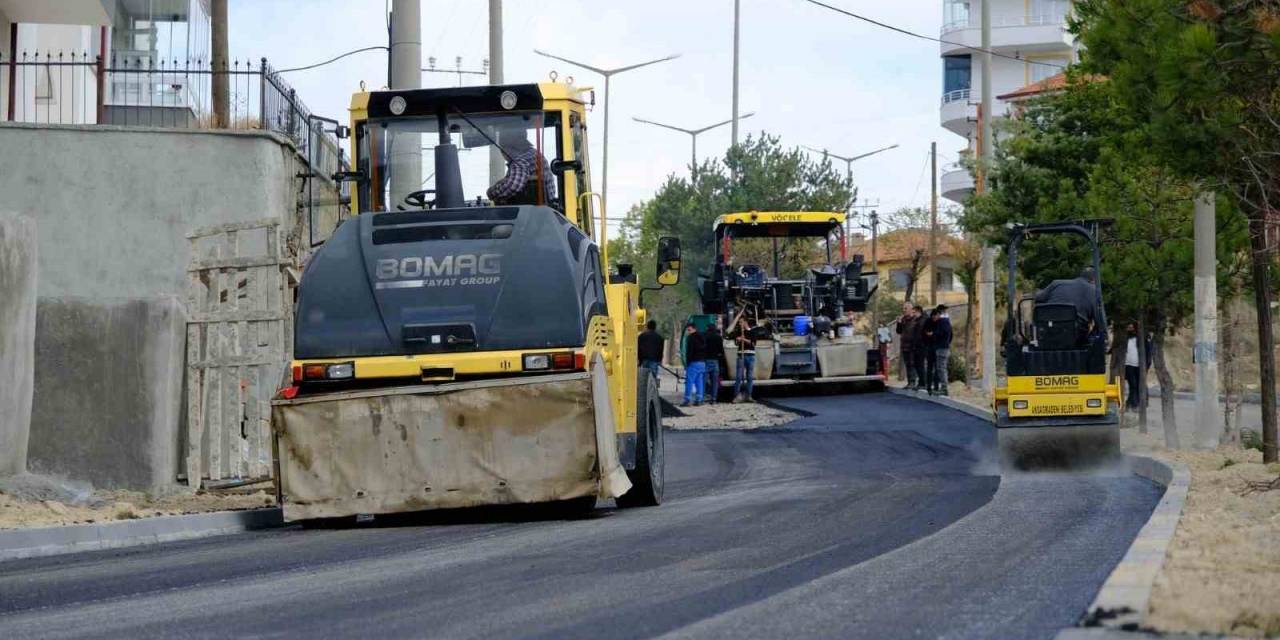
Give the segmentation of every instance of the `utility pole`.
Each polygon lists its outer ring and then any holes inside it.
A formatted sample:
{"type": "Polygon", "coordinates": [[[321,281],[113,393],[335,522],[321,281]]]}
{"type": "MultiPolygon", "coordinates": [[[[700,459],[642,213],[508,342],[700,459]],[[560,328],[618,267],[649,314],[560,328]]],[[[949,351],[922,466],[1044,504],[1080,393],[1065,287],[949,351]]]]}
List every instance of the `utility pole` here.
{"type": "Polygon", "coordinates": [[[678,58],[680,54],[675,54],[661,58],[627,66],[608,69],[603,69],[551,54],[535,49],[534,52],[540,55],[567,63],[602,75],[605,79],[603,107],[604,107],[603,160],[601,186],[601,194],[602,206],[607,212],[608,192],[609,123],[611,110],[609,103],[610,94],[609,90],[611,77],[618,74],[628,71],[678,58]]]}
{"type": "MultiPolygon", "coordinates": [[[[697,136],[701,134],[724,125],[730,124],[733,120],[727,120],[696,129],[688,129],[636,117],[631,118],[637,122],[656,126],[676,131],[690,135],[691,139],[691,182],[696,184],[697,180],[697,136]]],[[[754,115],[754,111],[740,117],[739,120],[746,119],[754,115]]]]}
{"type": "Polygon", "coordinates": [[[928,248],[929,252],[928,258],[930,285],[930,305],[935,308],[937,304],[937,267],[936,263],[937,251],[938,220],[937,165],[937,146],[936,141],[931,143],[931,222],[928,248]]]}
{"type": "MultiPolygon", "coordinates": [[[[993,155],[993,140],[991,122],[993,109],[990,0],[981,0],[981,56],[982,98],[979,114],[980,143],[979,177],[978,188],[985,194],[989,188],[989,169],[993,155]]],[[[988,246],[983,246],[981,254],[979,288],[979,306],[981,318],[982,381],[984,394],[993,394],[996,384],[995,297],[994,293],[995,281],[994,261],[995,250],[988,246]]]]}
{"type": "MultiPolygon", "coordinates": [[[[391,90],[417,89],[422,87],[421,27],[420,0],[393,0],[392,4],[390,50],[389,55],[391,90]]],[[[392,158],[391,167],[390,199],[385,203],[388,210],[393,210],[408,194],[423,189],[421,134],[401,134],[396,137],[387,155],[392,158]]]]}
{"type": "Polygon", "coordinates": [[[738,125],[739,115],[739,44],[740,18],[740,0],[734,0],[733,56],[732,83],[732,131],[731,142],[732,146],[737,146],[739,138],[739,129],[738,125]]]}
{"type": "MultiPolygon", "coordinates": [[[[872,209],[869,218],[870,225],[861,225],[862,228],[871,230],[871,250],[872,270],[879,279],[878,260],[878,233],[879,217],[876,210],[872,209]]],[[[871,304],[872,322],[872,331],[878,335],[879,324],[878,319],[878,309],[875,303],[871,304]]]]}
{"type": "MultiPolygon", "coordinates": [[[[228,128],[230,124],[230,106],[228,64],[228,11],[227,0],[211,0],[210,5],[212,52],[211,58],[212,68],[211,85],[214,128],[228,128]]],[[[267,114],[259,114],[260,118],[265,118],[267,114]]]]}
{"type": "MultiPolygon", "coordinates": [[[[500,85],[504,83],[503,37],[503,15],[502,0],[489,0],[489,81],[491,85],[500,85]]],[[[505,161],[498,147],[491,147],[489,165],[489,184],[495,183],[505,175],[505,161]]]]}
{"type": "Polygon", "coordinates": [[[1219,338],[1216,281],[1216,210],[1215,193],[1203,192],[1196,199],[1194,205],[1194,355],[1196,403],[1196,429],[1192,440],[1196,448],[1215,449],[1219,444],[1222,431],[1222,418],[1219,400],[1218,342],[1219,338]]]}

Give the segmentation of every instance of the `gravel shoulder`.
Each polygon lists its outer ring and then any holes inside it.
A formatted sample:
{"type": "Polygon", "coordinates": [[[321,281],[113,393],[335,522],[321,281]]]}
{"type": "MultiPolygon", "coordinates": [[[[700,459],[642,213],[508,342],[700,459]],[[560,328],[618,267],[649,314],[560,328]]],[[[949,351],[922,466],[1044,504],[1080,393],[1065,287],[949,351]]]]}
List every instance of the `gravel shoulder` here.
{"type": "Polygon", "coordinates": [[[19,476],[0,481],[0,530],[102,523],[151,517],[252,509],[275,505],[274,495],[258,488],[222,493],[205,492],[195,494],[181,493],[159,496],[151,496],[140,492],[92,490],[68,491],[55,480],[37,476],[19,476]]]}
{"type": "Polygon", "coordinates": [[[1191,471],[1191,483],[1183,513],[1151,596],[1147,622],[1152,629],[1168,632],[1227,634],[1242,637],[1280,636],[1280,538],[1280,489],[1260,490],[1261,485],[1275,482],[1280,475],[1280,465],[1263,465],[1260,451],[1224,447],[1214,451],[1170,450],[1162,446],[1157,430],[1141,435],[1135,427],[1122,430],[1122,447],[1128,452],[1149,455],[1157,459],[1184,463],[1191,471]]]}
{"type": "Polygon", "coordinates": [[[782,410],[758,402],[737,404],[729,403],[705,404],[699,406],[679,407],[684,416],[664,417],[664,426],[671,429],[680,430],[728,429],[749,430],[783,425],[798,418],[798,414],[788,411],[782,410]]]}

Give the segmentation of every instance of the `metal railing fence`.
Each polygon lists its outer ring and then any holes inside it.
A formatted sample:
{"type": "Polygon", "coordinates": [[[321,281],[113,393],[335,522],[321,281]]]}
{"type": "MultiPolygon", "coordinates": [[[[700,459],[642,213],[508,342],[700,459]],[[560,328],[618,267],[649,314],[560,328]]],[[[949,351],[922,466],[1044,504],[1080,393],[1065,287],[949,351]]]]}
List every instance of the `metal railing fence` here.
{"type": "Polygon", "coordinates": [[[272,131],[290,139],[311,165],[312,172],[327,179],[345,166],[338,140],[316,120],[291,86],[262,58],[257,61],[234,60],[216,69],[208,60],[174,60],[146,54],[99,56],[83,52],[30,52],[0,53],[0,121],[72,125],[115,125],[194,129],[252,129],[272,131]],[[225,122],[216,122],[213,100],[213,78],[220,75],[227,78],[229,97],[225,122]]]}

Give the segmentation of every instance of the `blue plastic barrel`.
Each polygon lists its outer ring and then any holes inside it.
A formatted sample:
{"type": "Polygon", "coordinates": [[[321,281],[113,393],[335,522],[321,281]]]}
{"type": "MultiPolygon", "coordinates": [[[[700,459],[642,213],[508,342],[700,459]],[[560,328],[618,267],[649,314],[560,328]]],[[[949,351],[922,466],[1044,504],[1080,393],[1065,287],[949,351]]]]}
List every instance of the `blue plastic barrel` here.
{"type": "Polygon", "coordinates": [[[810,333],[811,325],[811,319],[809,316],[802,315],[794,317],[794,334],[797,336],[805,336],[810,333]]]}

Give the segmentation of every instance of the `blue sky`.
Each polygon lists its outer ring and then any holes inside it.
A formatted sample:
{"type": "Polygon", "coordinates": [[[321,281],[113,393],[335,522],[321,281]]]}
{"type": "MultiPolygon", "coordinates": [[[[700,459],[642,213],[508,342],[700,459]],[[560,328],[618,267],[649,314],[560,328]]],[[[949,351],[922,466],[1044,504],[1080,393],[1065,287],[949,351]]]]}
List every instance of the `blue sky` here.
{"type": "MultiPolygon", "coordinates": [[[[758,114],[742,123],[742,133],[764,131],[782,136],[784,145],[826,147],[842,155],[853,155],[896,143],[902,147],[853,164],[863,202],[880,200],[882,210],[929,202],[927,157],[930,140],[939,142],[940,165],[953,162],[964,141],[938,126],[941,70],[937,44],[883,30],[798,0],[742,0],[740,110],[758,114]]],[[[633,115],[693,129],[731,116],[732,0],[505,0],[506,81],[515,83],[544,80],[551,69],[574,77],[577,84],[602,87],[602,78],[532,53],[535,48],[610,68],[679,52],[681,59],[616,76],[612,83],[610,149],[610,213],[617,218],[634,203],[651,195],[669,174],[688,173],[689,137],[631,121],[633,115]]],[[[269,59],[277,69],[319,62],[349,49],[386,43],[384,0],[233,0],[230,4],[230,35],[232,56],[269,59]]],[[[436,56],[438,66],[452,67],[458,55],[466,68],[479,68],[487,52],[487,0],[423,0],[423,57],[436,56]]],[[[385,52],[363,53],[315,70],[291,73],[286,76],[315,113],[344,119],[350,95],[363,79],[371,89],[386,84],[385,52]]],[[[828,0],[834,5],[928,35],[937,35],[943,18],[940,3],[921,1],[828,0]]],[[[728,126],[699,136],[699,157],[721,154],[731,141],[728,126]]],[[[593,115],[592,156],[598,182],[603,123],[602,105],[593,115]]],[[[424,87],[458,83],[455,75],[424,74],[424,87]]]]}

